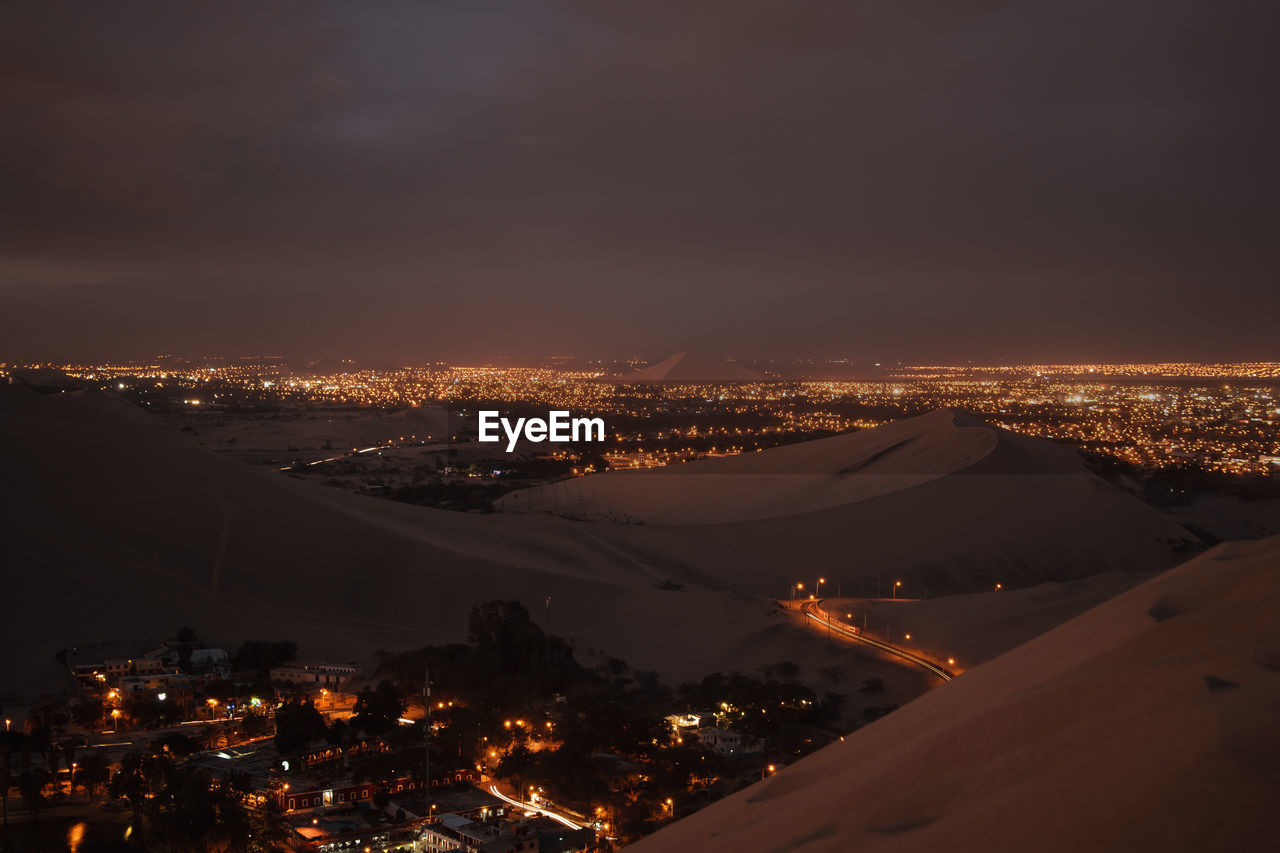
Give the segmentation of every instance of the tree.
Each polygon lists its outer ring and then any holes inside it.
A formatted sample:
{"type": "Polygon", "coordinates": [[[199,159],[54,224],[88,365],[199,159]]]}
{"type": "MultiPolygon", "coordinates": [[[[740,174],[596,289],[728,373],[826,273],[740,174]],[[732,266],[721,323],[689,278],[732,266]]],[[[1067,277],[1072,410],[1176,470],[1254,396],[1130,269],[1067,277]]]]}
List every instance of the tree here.
{"type": "Polygon", "coordinates": [[[291,833],[280,812],[278,804],[274,799],[268,798],[264,804],[248,811],[248,826],[249,834],[246,845],[240,848],[248,853],[274,853],[283,848],[291,833]]]}
{"type": "Polygon", "coordinates": [[[879,694],[885,692],[885,683],[883,678],[879,677],[873,677],[865,680],[859,691],[866,694],[879,694]]]}
{"type": "Polygon", "coordinates": [[[396,686],[391,681],[384,679],[372,690],[366,688],[359,694],[354,707],[353,723],[359,728],[372,734],[382,734],[394,728],[407,709],[407,703],[396,686]]]}
{"type": "Polygon", "coordinates": [[[268,718],[260,714],[250,714],[242,719],[240,726],[240,733],[245,739],[259,737],[266,733],[270,727],[271,723],[268,718]]]}
{"type": "Polygon", "coordinates": [[[798,675],[800,668],[797,664],[791,661],[782,661],[775,665],[774,670],[780,677],[786,680],[794,680],[798,675]]]}
{"type": "Polygon", "coordinates": [[[107,783],[110,777],[110,770],[109,763],[105,755],[100,752],[93,752],[86,755],[77,768],[75,782],[85,788],[90,800],[94,797],[97,790],[107,783]]]}
{"type": "Polygon", "coordinates": [[[135,750],[127,753],[123,756],[119,770],[111,780],[110,789],[113,796],[126,800],[132,809],[134,826],[140,826],[143,809],[149,798],[159,793],[174,765],[172,760],[166,756],[148,754],[135,750]]]}
{"type": "Polygon", "coordinates": [[[50,774],[45,770],[38,768],[31,768],[20,774],[17,780],[17,787],[30,816],[31,822],[37,822],[39,818],[39,813],[45,802],[44,789],[51,779],[50,774]]]}
{"type": "Polygon", "coordinates": [[[531,621],[527,610],[519,601],[504,601],[494,600],[473,608],[468,617],[469,639],[481,654],[494,658],[501,672],[515,673],[527,670],[545,644],[545,636],[540,628],[531,621]]]}
{"type": "Polygon", "coordinates": [[[94,698],[90,698],[72,707],[71,712],[75,722],[86,729],[97,725],[104,719],[104,706],[101,700],[94,698]]]}
{"type": "Polygon", "coordinates": [[[844,667],[834,665],[821,668],[818,672],[823,678],[832,683],[837,683],[843,680],[846,676],[844,667]]]}
{"type": "Polygon", "coordinates": [[[174,732],[163,736],[152,743],[153,747],[157,747],[162,751],[179,758],[185,758],[200,750],[200,744],[190,737],[180,732],[174,732]]]}
{"type": "Polygon", "coordinates": [[[214,850],[239,851],[248,849],[251,822],[241,795],[229,785],[216,782],[207,770],[181,765],[170,772],[163,787],[147,802],[146,811],[155,832],[162,837],[170,850],[214,850]]]}
{"type": "Polygon", "coordinates": [[[276,725],[275,744],[280,753],[284,755],[294,754],[304,749],[310,742],[326,737],[327,730],[322,716],[311,701],[304,702],[295,700],[284,704],[277,710],[275,719],[276,725]]]}
{"type": "Polygon", "coordinates": [[[13,782],[11,774],[11,746],[7,742],[0,754],[0,807],[7,819],[7,801],[10,788],[13,782]]]}
{"type": "Polygon", "coordinates": [[[184,626],[177,631],[176,638],[178,649],[179,664],[184,669],[189,668],[191,655],[195,647],[198,640],[198,636],[194,629],[184,626]]]}
{"type": "Polygon", "coordinates": [[[69,784],[69,794],[74,796],[76,763],[76,747],[73,741],[68,740],[62,742],[59,746],[63,762],[68,772],[69,784]]]}

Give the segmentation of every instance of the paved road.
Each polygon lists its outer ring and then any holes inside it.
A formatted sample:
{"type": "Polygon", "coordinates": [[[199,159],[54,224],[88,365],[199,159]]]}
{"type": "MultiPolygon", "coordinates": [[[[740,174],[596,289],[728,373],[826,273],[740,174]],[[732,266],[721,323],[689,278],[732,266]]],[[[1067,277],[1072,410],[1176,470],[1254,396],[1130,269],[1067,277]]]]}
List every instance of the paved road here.
{"type": "Polygon", "coordinates": [[[566,817],[547,808],[530,803],[518,801],[502,793],[496,785],[490,785],[490,793],[507,803],[526,811],[543,815],[552,819],[571,829],[577,830],[582,828],[582,826],[566,817]]]}
{"type": "Polygon", "coordinates": [[[806,619],[843,636],[865,644],[871,645],[921,667],[940,677],[945,681],[950,681],[954,677],[953,673],[927,659],[908,650],[897,647],[861,633],[853,626],[831,617],[830,613],[820,607],[822,599],[805,602],[801,606],[801,610],[805,615],[806,619]]]}

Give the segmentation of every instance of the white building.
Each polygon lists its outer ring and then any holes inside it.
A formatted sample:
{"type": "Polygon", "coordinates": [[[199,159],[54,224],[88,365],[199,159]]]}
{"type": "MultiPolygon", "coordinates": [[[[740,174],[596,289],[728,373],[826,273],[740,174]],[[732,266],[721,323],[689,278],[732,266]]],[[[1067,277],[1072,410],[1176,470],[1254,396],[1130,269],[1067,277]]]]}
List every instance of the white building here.
{"type": "Polygon", "coordinates": [[[290,662],[270,670],[271,681],[282,681],[294,684],[307,685],[328,688],[337,688],[349,681],[356,673],[357,667],[353,664],[312,663],[290,662]]]}

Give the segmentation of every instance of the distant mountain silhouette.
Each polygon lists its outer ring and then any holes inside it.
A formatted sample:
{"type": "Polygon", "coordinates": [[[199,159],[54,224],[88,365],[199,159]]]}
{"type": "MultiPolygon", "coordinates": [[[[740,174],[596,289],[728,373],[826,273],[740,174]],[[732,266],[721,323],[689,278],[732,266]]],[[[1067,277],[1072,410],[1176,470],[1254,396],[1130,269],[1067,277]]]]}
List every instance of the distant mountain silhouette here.
{"type": "Polygon", "coordinates": [[[760,379],[759,374],[733,362],[720,360],[699,353],[679,352],[661,362],[619,377],[619,382],[661,382],[668,381],[719,382],[752,381],[760,379]]]}

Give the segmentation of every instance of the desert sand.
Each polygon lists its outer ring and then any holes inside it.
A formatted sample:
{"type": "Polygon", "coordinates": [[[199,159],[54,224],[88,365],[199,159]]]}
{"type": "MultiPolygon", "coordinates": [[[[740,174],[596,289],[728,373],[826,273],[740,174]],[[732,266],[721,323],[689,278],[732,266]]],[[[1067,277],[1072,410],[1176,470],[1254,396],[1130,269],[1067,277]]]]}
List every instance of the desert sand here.
{"type": "MultiPolygon", "coordinates": [[[[217,455],[123,400],[102,394],[41,395],[7,385],[0,388],[0,439],[11,450],[0,464],[6,509],[4,639],[11,652],[0,658],[0,692],[55,690],[64,684],[53,658],[59,648],[120,637],[171,637],[182,624],[194,627],[212,642],[234,646],[246,638],[293,638],[308,659],[365,660],[378,648],[397,650],[464,639],[469,608],[492,598],[519,599],[556,633],[573,638],[586,664],[598,649],[675,680],[791,659],[803,663],[806,677],[824,665],[849,662],[848,652],[794,629],[767,598],[725,586],[659,589],[668,576],[570,521],[525,516],[479,515],[434,510],[350,494],[217,455]]],[[[888,677],[902,701],[927,688],[927,679],[868,656],[854,675],[888,677]]]]}
{"type": "Polygon", "coordinates": [[[664,572],[710,586],[731,586],[783,597],[794,582],[825,576],[849,592],[898,578],[910,582],[914,596],[986,589],[998,581],[1009,587],[1085,577],[1107,571],[1156,571],[1176,565],[1203,547],[1197,538],[1174,520],[1088,472],[1073,448],[1020,436],[947,409],[873,429],[759,452],[646,471],[611,472],[510,493],[501,500],[501,510],[597,521],[583,528],[664,572]]]}
{"type": "Polygon", "coordinates": [[[1092,609],[1040,637],[971,670],[925,696],[750,788],[711,806],[633,845],[637,853],[668,850],[806,851],[867,850],[1275,850],[1280,839],[1273,812],[1280,795],[1280,574],[1280,538],[1224,545],[1092,609]]]}
{"type": "MultiPolygon", "coordinates": [[[[232,647],[244,638],[296,638],[308,658],[362,659],[380,647],[395,650],[464,639],[469,608],[492,598],[519,599],[541,620],[551,596],[550,627],[584,649],[601,649],[674,680],[793,659],[810,675],[823,666],[850,661],[848,649],[790,626],[772,603],[795,580],[821,572],[851,585],[895,572],[932,590],[985,588],[988,576],[999,575],[1008,586],[1085,576],[1104,571],[1152,571],[1178,560],[1167,541],[1181,529],[1136,501],[1069,473],[1070,486],[1044,496],[1033,475],[951,475],[874,499],[784,518],[716,525],[636,525],[568,520],[544,514],[471,514],[435,510],[350,494],[221,456],[120,398],[101,393],[38,395],[20,387],[0,387],[0,440],[11,450],[1,463],[6,507],[5,562],[11,568],[3,625],[8,647],[23,651],[0,658],[0,685],[45,685],[57,672],[52,657],[58,648],[114,637],[167,637],[186,624],[232,647]]],[[[901,700],[928,687],[927,678],[866,654],[858,658],[849,679],[888,674],[901,700]]]]}

